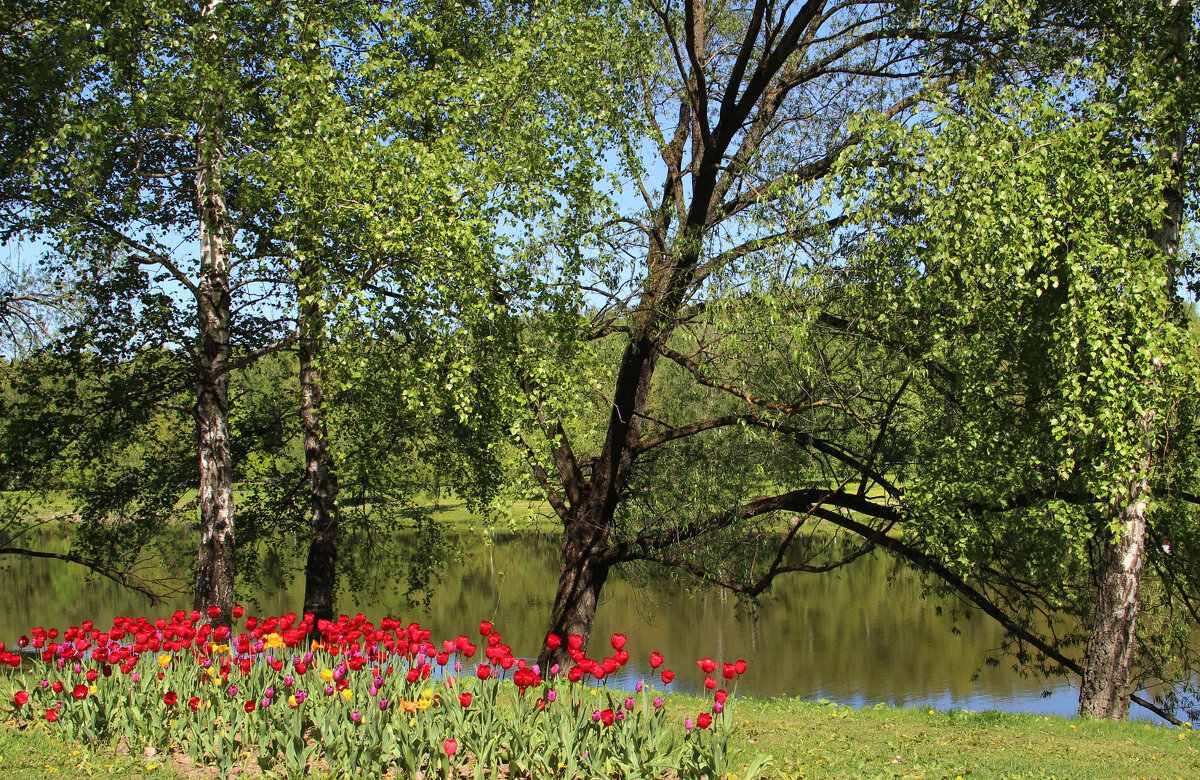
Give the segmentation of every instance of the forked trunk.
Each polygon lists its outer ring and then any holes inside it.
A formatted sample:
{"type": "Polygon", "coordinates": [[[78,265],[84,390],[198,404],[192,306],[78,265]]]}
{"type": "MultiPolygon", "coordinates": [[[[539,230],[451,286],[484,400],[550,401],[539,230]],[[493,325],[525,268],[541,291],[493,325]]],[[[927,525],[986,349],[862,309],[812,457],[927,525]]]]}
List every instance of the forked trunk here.
{"type": "MultiPolygon", "coordinates": [[[[302,282],[299,299],[308,302],[301,307],[299,348],[300,358],[301,413],[308,480],[311,536],[306,566],[306,579],[303,611],[314,615],[316,619],[334,620],[334,611],[339,535],[339,521],[336,508],[338,482],[331,454],[328,449],[323,404],[322,375],[314,361],[323,349],[325,336],[325,322],[320,307],[320,292],[302,282]]],[[[301,279],[312,279],[313,268],[301,271],[301,279]]]]}
{"type": "MultiPolygon", "coordinates": [[[[583,648],[587,647],[600,593],[608,575],[609,565],[600,561],[598,539],[569,531],[563,534],[560,558],[560,575],[548,633],[556,634],[561,640],[561,646],[554,650],[543,644],[538,661],[544,675],[548,674],[556,663],[563,673],[573,664],[568,651],[569,638],[574,634],[582,638],[583,648]]],[[[575,529],[583,528],[586,524],[576,522],[575,529]]]]}

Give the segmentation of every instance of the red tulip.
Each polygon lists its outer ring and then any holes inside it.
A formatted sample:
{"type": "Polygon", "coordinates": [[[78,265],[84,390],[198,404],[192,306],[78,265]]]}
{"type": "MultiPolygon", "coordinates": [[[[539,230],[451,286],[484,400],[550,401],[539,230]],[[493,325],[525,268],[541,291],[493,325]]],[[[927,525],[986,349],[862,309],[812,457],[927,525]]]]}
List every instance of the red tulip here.
{"type": "Polygon", "coordinates": [[[85,677],[88,683],[92,683],[96,680],[98,676],[98,672],[94,669],[90,669],[86,672],[85,677]]]}
{"type": "Polygon", "coordinates": [[[486,636],[492,632],[493,624],[488,621],[481,621],[479,628],[479,634],[486,636]]]}
{"type": "Polygon", "coordinates": [[[29,696],[28,692],[24,691],[19,691],[14,694],[14,706],[19,708],[23,706],[28,702],[29,696]]]}
{"type": "Polygon", "coordinates": [[[613,725],[615,717],[615,712],[611,709],[606,709],[601,712],[601,720],[605,726],[609,726],[613,725]]]}
{"type": "Polygon", "coordinates": [[[573,650],[579,650],[582,648],[583,640],[581,636],[577,634],[573,634],[569,636],[568,641],[569,648],[573,650]]]}
{"type": "Polygon", "coordinates": [[[57,709],[51,708],[46,711],[44,715],[45,720],[49,722],[56,722],[59,716],[57,709]]]}
{"type": "Polygon", "coordinates": [[[235,619],[239,619],[243,616],[245,611],[242,606],[234,606],[232,610],[232,617],[235,619]]]}
{"type": "Polygon", "coordinates": [[[719,703],[724,704],[728,696],[728,691],[721,690],[716,692],[714,696],[715,701],[719,703]]]}
{"type": "Polygon", "coordinates": [[[221,613],[220,607],[216,606],[209,606],[206,611],[209,618],[211,619],[215,619],[219,617],[221,613]]]}
{"type": "Polygon", "coordinates": [[[711,674],[716,669],[717,665],[712,659],[708,658],[703,659],[696,662],[706,674],[711,674]]]}
{"type": "Polygon", "coordinates": [[[618,651],[622,650],[626,643],[627,639],[626,635],[618,633],[611,636],[611,644],[614,650],[618,651]]]}
{"type": "Polygon", "coordinates": [[[722,675],[725,679],[729,680],[734,678],[735,674],[735,668],[734,664],[725,663],[722,667],[722,675]]]}
{"type": "Polygon", "coordinates": [[[670,684],[674,678],[675,674],[672,670],[666,669],[661,674],[661,678],[664,685],[670,684]]]}
{"type": "Polygon", "coordinates": [[[443,740],[443,747],[444,751],[447,756],[452,756],[457,752],[458,744],[456,740],[450,739],[443,740]]]}
{"type": "Polygon", "coordinates": [[[74,687],[72,695],[77,700],[84,700],[88,694],[88,686],[84,684],[78,684],[74,687]]]}
{"type": "Polygon", "coordinates": [[[472,701],[472,694],[469,692],[464,692],[459,695],[458,698],[461,706],[465,707],[469,707],[472,701]]]}
{"type": "Polygon", "coordinates": [[[653,669],[657,669],[663,664],[664,660],[663,656],[657,652],[653,652],[650,657],[650,664],[653,669]]]}
{"type": "Polygon", "coordinates": [[[734,663],[736,674],[741,675],[745,673],[747,666],[746,661],[739,659],[734,663]]]}
{"type": "Polygon", "coordinates": [[[163,697],[163,702],[168,706],[173,706],[177,703],[178,699],[176,692],[172,691],[168,691],[163,697]]]}
{"type": "Polygon", "coordinates": [[[549,649],[554,650],[558,649],[561,645],[562,641],[558,635],[554,633],[550,633],[546,639],[546,645],[549,649]]]}
{"type": "Polygon", "coordinates": [[[251,699],[246,701],[243,707],[246,713],[250,713],[254,711],[256,704],[255,700],[251,699]]]}
{"type": "Polygon", "coordinates": [[[491,670],[490,666],[485,664],[481,664],[477,670],[477,675],[480,680],[486,680],[490,677],[491,670]]]}
{"type": "Polygon", "coordinates": [[[712,724],[712,717],[707,713],[701,713],[697,718],[697,725],[702,729],[706,729],[712,724]]]}
{"type": "Polygon", "coordinates": [[[198,711],[201,702],[200,698],[196,696],[189,697],[188,704],[189,708],[193,711],[198,711]]]}
{"type": "Polygon", "coordinates": [[[706,676],[704,683],[705,687],[711,690],[717,688],[717,682],[713,678],[706,676]]]}

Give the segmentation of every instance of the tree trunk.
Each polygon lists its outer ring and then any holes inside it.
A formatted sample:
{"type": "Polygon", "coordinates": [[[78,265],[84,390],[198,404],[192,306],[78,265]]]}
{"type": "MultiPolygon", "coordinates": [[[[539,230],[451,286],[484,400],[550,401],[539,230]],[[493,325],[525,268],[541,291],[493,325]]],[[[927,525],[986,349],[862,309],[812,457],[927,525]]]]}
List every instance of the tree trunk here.
{"type": "Polygon", "coordinates": [[[212,622],[228,625],[232,619],[235,540],[233,517],[232,467],[227,416],[228,380],[226,375],[200,383],[197,411],[197,431],[199,475],[200,542],[193,608],[203,611],[212,606],[219,607],[220,615],[212,622]]]}
{"type": "Polygon", "coordinates": [[[303,612],[312,614],[318,619],[334,620],[336,569],[339,540],[339,521],[336,505],[338,482],[331,454],[328,450],[323,403],[323,392],[321,372],[314,362],[324,348],[325,322],[321,308],[322,292],[313,282],[316,270],[310,261],[300,271],[299,299],[301,303],[299,348],[300,360],[301,415],[309,490],[311,536],[306,566],[306,580],[303,612]]]}
{"type": "Polygon", "coordinates": [[[586,533],[586,529],[595,528],[599,525],[585,522],[588,518],[576,516],[570,527],[563,535],[560,558],[560,576],[548,632],[555,634],[562,640],[561,646],[553,650],[544,644],[538,660],[544,675],[556,664],[564,671],[574,664],[567,651],[570,636],[577,635],[583,639],[582,648],[587,647],[600,593],[608,575],[609,567],[601,558],[603,539],[599,532],[586,533]]]}
{"type": "MultiPolygon", "coordinates": [[[[1080,690],[1079,715],[1118,720],[1128,719],[1141,575],[1144,556],[1147,506],[1150,499],[1148,480],[1154,443],[1153,428],[1158,411],[1152,401],[1139,423],[1147,450],[1131,483],[1128,497],[1112,507],[1109,515],[1121,525],[1117,541],[1107,544],[1102,559],[1091,633],[1084,662],[1084,674],[1080,690]]],[[[1151,235],[1168,262],[1168,295],[1174,296],[1175,277],[1174,266],[1178,251],[1183,209],[1183,162],[1187,134],[1182,117],[1176,115],[1172,126],[1164,130],[1162,150],[1168,180],[1164,192],[1164,218],[1151,235]]],[[[1174,82],[1165,88],[1175,91],[1177,112],[1184,78],[1193,77],[1187,63],[1187,48],[1191,33],[1192,0],[1165,0],[1163,61],[1174,82]]]]}
{"type": "MultiPolygon", "coordinates": [[[[1130,684],[1134,654],[1139,603],[1140,582],[1144,556],[1147,500],[1149,492],[1146,476],[1150,466],[1148,457],[1141,475],[1132,486],[1130,498],[1111,508],[1114,518],[1121,523],[1121,531],[1115,543],[1106,538],[1091,635],[1084,660],[1084,673],[1080,690],[1079,715],[1116,720],[1128,719],[1130,703],[1130,684]]],[[[1147,414],[1146,425],[1148,430],[1155,415],[1147,414]]]]}
{"type": "Polygon", "coordinates": [[[197,176],[197,194],[201,226],[201,278],[197,289],[199,348],[196,358],[197,380],[196,416],[198,461],[198,494],[201,534],[193,607],[202,611],[214,605],[221,611],[213,623],[230,625],[234,593],[234,562],[235,544],[232,485],[232,458],[228,429],[229,341],[231,306],[229,287],[229,262],[225,242],[228,226],[220,173],[219,143],[202,135],[198,138],[200,171],[197,176]]]}

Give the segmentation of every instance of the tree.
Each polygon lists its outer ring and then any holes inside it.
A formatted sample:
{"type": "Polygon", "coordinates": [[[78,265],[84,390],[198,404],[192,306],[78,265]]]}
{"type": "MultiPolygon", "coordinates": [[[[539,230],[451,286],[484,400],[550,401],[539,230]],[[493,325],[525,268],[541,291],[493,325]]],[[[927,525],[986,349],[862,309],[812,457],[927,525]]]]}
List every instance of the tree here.
{"type": "Polygon", "coordinates": [[[1180,50],[1180,8],[1138,15],[1138,29],[1154,29],[1141,52],[1129,25],[1093,38],[1093,71],[1076,64],[1053,86],[999,90],[991,83],[926,117],[928,126],[898,131],[887,123],[844,184],[847,197],[866,197],[873,207],[855,218],[887,227],[882,241],[865,243],[850,276],[861,281],[862,306],[873,308],[877,341],[897,345],[912,367],[908,404],[919,410],[927,435],[918,440],[903,490],[891,490],[904,540],[882,540],[1001,621],[1017,640],[1018,661],[1031,662],[1030,648],[1055,667],[1081,675],[1080,714],[1125,718],[1135,688],[1135,630],[1143,601],[1150,603],[1159,622],[1138,663],[1142,677],[1188,681],[1195,659],[1177,631],[1196,620],[1190,604],[1195,574],[1185,559],[1154,555],[1153,599],[1140,598],[1147,533],[1192,545],[1196,526],[1188,492],[1196,479],[1195,462],[1173,440],[1192,437],[1195,345],[1178,300],[1178,232],[1184,213],[1181,131],[1195,123],[1177,75],[1189,72],[1166,51],[1180,50]],[[1073,644],[1087,644],[1081,663],[1069,656],[1073,644]],[[1163,28],[1146,21],[1166,17],[1163,28]]]}
{"type": "MultiPolygon", "coordinates": [[[[1169,413],[1174,388],[1161,388],[1173,378],[1163,374],[1161,362],[1175,358],[1168,349],[1151,353],[1152,371],[1146,382],[1154,398],[1139,411],[1143,447],[1139,461],[1129,472],[1126,494],[1118,496],[1109,509],[1116,528],[1115,541],[1105,546],[1080,698],[1079,714],[1116,719],[1126,719],[1135,649],[1135,636],[1140,606],[1139,599],[1154,463],[1164,447],[1156,443],[1158,418],[1169,413]]],[[[1189,138],[1198,128],[1197,80],[1191,55],[1196,35],[1193,3],[1187,0],[1171,0],[1145,8],[1148,13],[1125,23],[1121,29],[1138,32],[1143,25],[1152,32],[1148,40],[1135,40],[1129,70],[1131,97],[1154,102],[1165,115],[1153,117],[1154,109],[1144,104],[1137,107],[1151,114],[1144,120],[1157,167],[1161,172],[1161,196],[1148,202],[1161,204],[1161,214],[1155,213],[1146,220],[1154,243],[1166,265],[1162,287],[1174,297],[1179,274],[1179,246],[1184,219],[1186,180],[1195,188],[1195,168],[1185,172],[1185,156],[1189,138]],[[1136,83],[1139,77],[1147,80],[1143,86],[1136,83]]],[[[1182,325],[1182,311],[1160,313],[1164,330],[1182,325]]]]}
{"type": "MultiPolygon", "coordinates": [[[[622,171],[643,207],[617,216],[600,235],[594,257],[564,255],[561,275],[603,304],[590,322],[565,306],[534,318],[531,329],[559,338],[513,340],[513,379],[526,401],[526,417],[519,438],[538,482],[562,523],[560,580],[547,632],[587,640],[599,594],[613,565],[653,559],[686,569],[691,547],[706,539],[739,545],[744,555],[712,557],[731,565],[753,560],[756,540],[778,528],[778,512],[853,502],[843,492],[847,470],[867,482],[883,478],[871,465],[870,441],[852,430],[877,419],[854,386],[805,380],[796,369],[774,378],[755,369],[783,365],[773,358],[753,367],[738,346],[783,334],[767,321],[779,309],[758,305],[784,289],[801,302],[808,257],[842,220],[821,205],[823,184],[838,157],[860,140],[847,127],[853,114],[870,106],[899,121],[925,94],[949,86],[978,62],[1003,61],[1008,33],[955,3],[922,6],[921,12],[888,4],[808,2],[799,7],[762,0],[740,9],[704,3],[646,4],[642,10],[654,56],[635,82],[647,135],[622,138],[622,171]],[[664,357],[698,392],[720,396],[714,416],[665,420],[650,402],[664,357]],[[739,439],[784,466],[753,481],[695,467],[704,456],[745,457],[739,439]],[[555,364],[599,355],[612,355],[610,366],[592,370],[576,388],[555,364]],[[738,317],[759,336],[723,339],[720,317],[738,317]],[[658,159],[644,165],[639,154],[650,150],[658,159]],[[851,453],[865,443],[867,461],[851,453]],[[755,496],[750,490],[769,487],[773,494],[755,496]],[[590,403],[587,416],[570,406],[590,403]]],[[[543,666],[569,664],[566,644],[542,649],[543,666]]],[[[829,344],[843,380],[856,352],[829,344]]],[[[512,306],[520,292],[507,288],[500,297],[512,306]]]]}

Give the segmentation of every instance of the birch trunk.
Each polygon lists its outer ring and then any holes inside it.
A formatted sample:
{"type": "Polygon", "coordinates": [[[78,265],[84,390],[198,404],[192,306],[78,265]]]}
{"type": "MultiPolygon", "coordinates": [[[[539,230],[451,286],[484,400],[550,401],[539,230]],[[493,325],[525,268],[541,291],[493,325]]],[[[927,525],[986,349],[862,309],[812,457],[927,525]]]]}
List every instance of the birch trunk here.
{"type": "Polygon", "coordinates": [[[200,171],[197,176],[197,196],[201,220],[201,279],[197,288],[199,348],[196,358],[197,392],[196,414],[198,463],[198,496],[200,516],[200,541],[193,607],[202,611],[215,605],[221,611],[214,623],[229,625],[233,603],[234,563],[235,544],[232,487],[232,459],[228,427],[229,375],[228,371],[231,306],[229,287],[230,268],[226,242],[229,227],[221,181],[221,163],[218,141],[202,136],[198,139],[200,171]]]}
{"type": "MultiPolygon", "coordinates": [[[[1084,661],[1084,674],[1080,690],[1079,715],[1116,720],[1128,719],[1130,706],[1130,686],[1135,648],[1141,576],[1144,556],[1147,500],[1149,492],[1146,476],[1150,465],[1148,456],[1142,464],[1141,475],[1131,487],[1129,500],[1113,507],[1112,514],[1121,524],[1121,532],[1115,542],[1107,543],[1102,559],[1096,606],[1093,613],[1092,629],[1084,661]]],[[[1153,410],[1146,415],[1145,426],[1148,433],[1154,417],[1153,410]]]]}

